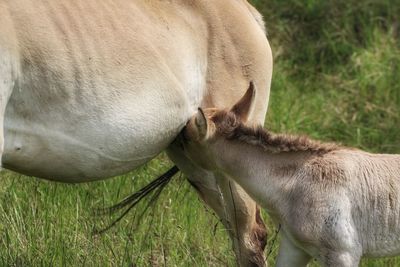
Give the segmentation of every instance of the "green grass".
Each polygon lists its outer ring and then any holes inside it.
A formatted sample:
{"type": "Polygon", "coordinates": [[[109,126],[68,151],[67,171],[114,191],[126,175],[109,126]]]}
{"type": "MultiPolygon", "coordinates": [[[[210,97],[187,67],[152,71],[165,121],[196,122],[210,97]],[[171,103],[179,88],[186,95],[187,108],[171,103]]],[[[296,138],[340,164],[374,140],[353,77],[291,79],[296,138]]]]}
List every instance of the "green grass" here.
{"type": "Polygon", "coordinates": [[[103,229],[113,218],[93,216],[94,210],[116,202],[133,191],[137,190],[168,168],[171,164],[164,154],[157,159],[132,173],[106,181],[79,185],[68,185],[42,181],[38,179],[20,176],[9,172],[2,173],[2,183],[0,195],[0,266],[131,266],[135,264],[139,266],[174,266],[219,266],[233,263],[233,258],[228,239],[223,228],[219,226],[213,235],[213,227],[217,221],[204,207],[182,177],[175,179],[163,194],[155,208],[150,210],[138,226],[135,218],[140,212],[130,214],[115,227],[101,235],[94,234],[94,229],[103,229]]]}
{"type": "MultiPolygon", "coordinates": [[[[399,28],[400,0],[365,1],[347,0],[330,1],[270,0],[253,0],[256,5],[264,14],[275,59],[274,73],[271,98],[266,127],[278,132],[304,133],[319,139],[333,141],[375,152],[400,153],[399,131],[400,119],[400,55],[399,28]]],[[[139,188],[167,169],[171,164],[164,154],[147,165],[129,174],[105,181],[79,185],[68,185],[48,182],[5,171],[1,173],[0,190],[0,266],[234,266],[230,242],[221,224],[214,228],[218,220],[204,206],[182,177],[173,180],[159,200],[157,206],[146,215],[140,225],[135,224],[135,213],[130,214],[114,228],[102,235],[94,235],[93,231],[107,225],[113,218],[93,216],[93,210],[115,202],[139,188]]],[[[365,260],[362,266],[400,266],[400,258],[378,260],[365,260]]],[[[276,245],[268,262],[273,263],[276,250],[276,245]]]]}

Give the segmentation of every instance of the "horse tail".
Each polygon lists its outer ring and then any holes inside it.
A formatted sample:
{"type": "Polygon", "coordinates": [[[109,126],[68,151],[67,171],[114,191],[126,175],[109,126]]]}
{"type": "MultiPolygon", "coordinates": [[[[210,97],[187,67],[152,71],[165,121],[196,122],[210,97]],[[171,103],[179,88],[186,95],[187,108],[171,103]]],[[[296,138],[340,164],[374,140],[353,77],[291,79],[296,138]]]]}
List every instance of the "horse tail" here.
{"type": "Polygon", "coordinates": [[[154,193],[147,206],[145,210],[153,203],[156,201],[166,185],[170,182],[172,178],[179,170],[178,166],[174,166],[163,174],[144,187],[138,191],[127,197],[118,203],[110,207],[96,210],[95,213],[97,215],[101,215],[112,214],[122,209],[126,208],[124,212],[108,226],[101,230],[95,230],[96,234],[103,233],[108,230],[114,226],[122,219],[142,200],[146,197],[154,192],[154,193]]]}

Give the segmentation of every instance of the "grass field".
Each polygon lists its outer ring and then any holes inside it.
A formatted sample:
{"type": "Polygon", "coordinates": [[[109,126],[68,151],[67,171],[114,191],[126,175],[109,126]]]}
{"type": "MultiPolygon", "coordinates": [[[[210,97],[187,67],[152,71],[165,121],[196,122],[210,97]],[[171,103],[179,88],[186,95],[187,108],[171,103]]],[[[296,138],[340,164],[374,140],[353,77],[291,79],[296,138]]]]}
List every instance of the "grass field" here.
{"type": "MultiPolygon", "coordinates": [[[[400,153],[400,16],[400,0],[339,0],[335,1],[299,0],[254,0],[253,2],[264,15],[275,58],[275,64],[270,107],[265,126],[278,132],[305,133],[317,139],[333,141],[375,152],[400,153]]],[[[234,260],[230,243],[224,229],[204,206],[182,177],[176,177],[166,189],[158,201],[158,205],[144,216],[140,226],[135,223],[141,210],[130,214],[115,227],[101,235],[93,234],[94,230],[106,226],[113,218],[93,216],[93,210],[116,202],[145,184],[169,168],[172,164],[163,153],[152,162],[129,174],[106,181],[79,185],[58,184],[3,171],[0,182],[0,266],[234,266],[234,260]]],[[[365,260],[362,266],[400,266],[400,258],[377,260],[365,260]]],[[[276,245],[268,262],[273,263],[276,250],[276,245]]]]}

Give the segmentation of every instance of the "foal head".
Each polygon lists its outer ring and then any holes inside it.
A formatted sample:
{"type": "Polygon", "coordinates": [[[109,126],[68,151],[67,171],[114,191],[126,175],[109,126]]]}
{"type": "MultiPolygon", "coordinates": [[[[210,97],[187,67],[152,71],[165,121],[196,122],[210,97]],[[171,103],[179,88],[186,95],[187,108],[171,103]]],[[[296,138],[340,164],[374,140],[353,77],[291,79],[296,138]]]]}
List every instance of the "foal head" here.
{"type": "Polygon", "coordinates": [[[232,154],[234,151],[241,152],[244,147],[257,147],[268,153],[297,153],[301,156],[302,153],[317,155],[328,153],[341,147],[332,143],[324,143],[310,139],[306,136],[302,135],[275,134],[265,129],[260,125],[256,127],[248,126],[247,121],[251,114],[254,108],[254,102],[256,90],[254,84],[250,82],[250,86],[244,96],[234,105],[229,109],[222,110],[216,109],[199,109],[197,113],[188,122],[181,135],[184,141],[183,144],[186,155],[203,168],[213,171],[217,170],[217,164],[220,159],[229,157],[231,161],[236,157],[246,157],[246,155],[232,154]],[[234,144],[242,144],[242,147],[235,147],[234,144]]]}
{"type": "Polygon", "coordinates": [[[241,99],[229,109],[222,110],[214,108],[204,109],[199,108],[198,111],[187,123],[181,134],[182,139],[184,140],[183,145],[188,156],[189,157],[203,168],[210,170],[216,170],[216,158],[218,154],[226,152],[221,150],[221,145],[226,145],[224,143],[226,139],[235,139],[235,129],[247,122],[253,111],[255,104],[255,98],[256,90],[254,85],[251,81],[249,88],[241,99]]]}

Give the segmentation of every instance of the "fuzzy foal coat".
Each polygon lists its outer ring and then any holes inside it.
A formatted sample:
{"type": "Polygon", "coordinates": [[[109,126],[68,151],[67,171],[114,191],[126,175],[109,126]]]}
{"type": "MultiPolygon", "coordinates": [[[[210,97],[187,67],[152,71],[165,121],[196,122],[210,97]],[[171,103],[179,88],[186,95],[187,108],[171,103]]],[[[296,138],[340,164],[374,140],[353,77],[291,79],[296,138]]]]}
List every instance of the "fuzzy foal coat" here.
{"type": "Polygon", "coordinates": [[[305,266],[311,258],[315,258],[324,266],[357,266],[362,256],[371,257],[393,256],[400,254],[400,155],[373,154],[358,150],[320,142],[304,137],[273,134],[259,127],[253,128],[245,125],[235,112],[210,109],[204,112],[205,123],[198,123],[199,114],[189,121],[183,134],[185,139],[184,145],[189,156],[201,165],[217,173],[221,173],[239,183],[261,206],[265,208],[276,223],[282,225],[282,240],[276,266],[305,266]],[[202,124],[207,128],[202,137],[201,130],[202,124]]]}

